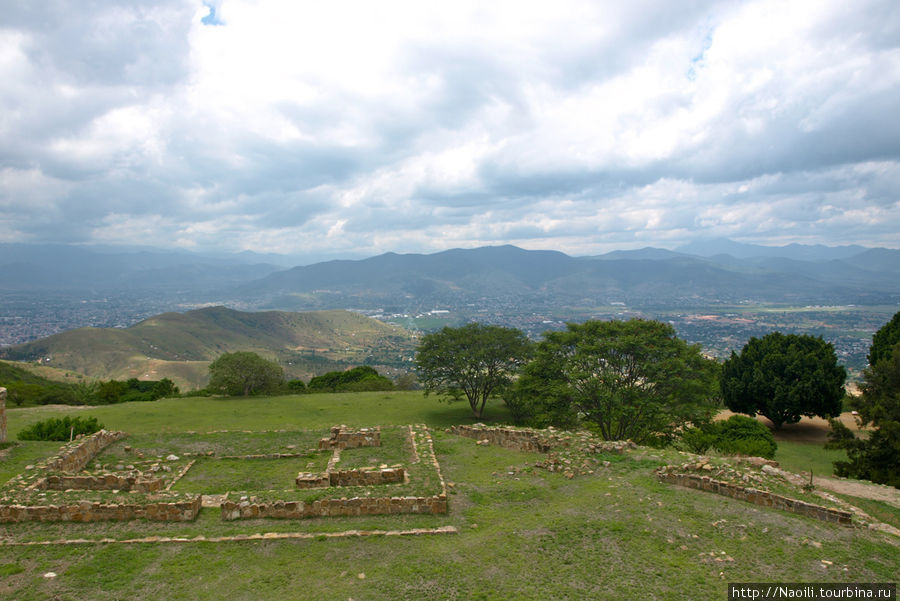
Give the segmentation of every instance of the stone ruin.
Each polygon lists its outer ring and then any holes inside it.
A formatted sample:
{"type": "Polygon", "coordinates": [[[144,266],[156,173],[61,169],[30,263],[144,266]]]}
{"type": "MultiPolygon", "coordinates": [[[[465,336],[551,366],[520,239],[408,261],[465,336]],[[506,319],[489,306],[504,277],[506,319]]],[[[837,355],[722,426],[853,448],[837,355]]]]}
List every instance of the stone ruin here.
{"type": "MultiPolygon", "coordinates": [[[[140,473],[102,473],[98,475],[78,473],[108,445],[125,437],[125,433],[102,430],[62,446],[58,453],[25,475],[16,476],[10,482],[24,497],[7,490],[0,493],[0,523],[32,521],[63,521],[82,522],[145,519],[160,521],[193,521],[203,506],[203,495],[162,491],[163,481],[140,473]],[[108,490],[114,492],[147,493],[148,497],[141,502],[128,496],[108,501],[93,501],[77,498],[49,501],[41,491],[62,491],[74,493],[90,490],[108,490]]],[[[280,518],[294,519],[327,516],[349,516],[410,513],[446,513],[448,509],[446,486],[434,453],[430,434],[425,426],[409,426],[416,464],[419,460],[415,437],[420,436],[426,456],[435,467],[441,488],[439,493],[429,496],[402,496],[331,498],[303,501],[258,500],[254,497],[243,497],[238,501],[228,500],[226,494],[220,501],[221,519],[280,518]]],[[[406,470],[399,466],[345,470],[335,470],[342,449],[381,446],[380,428],[351,429],[344,426],[334,426],[331,436],[320,441],[319,448],[332,450],[334,455],[325,474],[308,474],[310,482],[301,485],[302,473],[297,478],[297,488],[309,488],[314,481],[316,486],[367,486],[379,484],[402,484],[406,478],[406,470]]]]}
{"type": "Polygon", "coordinates": [[[380,427],[372,428],[363,428],[356,430],[343,425],[331,427],[331,437],[320,439],[318,447],[320,450],[337,449],[349,449],[365,447],[377,447],[381,446],[380,432],[380,427]]]}
{"type": "MultiPolygon", "coordinates": [[[[125,437],[125,433],[102,430],[62,446],[57,454],[35,468],[28,478],[20,475],[9,481],[19,490],[31,496],[36,491],[99,491],[158,493],[162,487],[162,480],[147,477],[142,474],[78,474],[88,463],[107,446],[125,437]]],[[[177,493],[161,493],[144,502],[104,502],[76,499],[66,502],[23,503],[5,494],[0,500],[0,524],[28,521],[61,521],[88,522],[105,520],[124,521],[142,518],[158,521],[191,521],[197,517],[201,504],[201,495],[184,495],[177,493]]]]}

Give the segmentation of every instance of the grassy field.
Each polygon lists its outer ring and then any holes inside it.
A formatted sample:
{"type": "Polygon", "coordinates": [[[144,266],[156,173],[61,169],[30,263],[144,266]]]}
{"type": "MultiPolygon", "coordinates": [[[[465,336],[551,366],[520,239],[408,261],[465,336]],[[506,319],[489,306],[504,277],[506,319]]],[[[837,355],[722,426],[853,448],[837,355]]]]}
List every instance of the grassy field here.
{"type": "MultiPolygon", "coordinates": [[[[289,397],[266,399],[185,399],[82,409],[83,414],[96,416],[108,427],[142,435],[217,430],[319,429],[340,423],[355,426],[425,423],[434,428],[435,449],[446,481],[452,483],[449,514],[222,522],[216,510],[204,510],[194,523],[17,524],[0,526],[0,540],[35,541],[63,538],[124,539],[150,535],[186,537],[240,535],[270,532],[323,533],[356,530],[457,527],[459,534],[352,538],[315,537],[307,540],[64,545],[4,547],[0,553],[0,598],[80,600],[331,599],[339,600],[518,599],[726,599],[727,582],[882,582],[895,580],[900,568],[898,538],[869,530],[837,526],[659,482],[652,472],[667,454],[645,449],[614,461],[592,475],[572,478],[532,467],[542,456],[478,444],[443,432],[444,426],[474,422],[465,406],[441,404],[418,393],[393,392],[289,397]]],[[[52,443],[25,443],[12,447],[0,464],[2,481],[57,447],[52,443]]],[[[11,409],[8,421],[11,435],[31,422],[58,413],[56,408],[11,409]]],[[[502,420],[508,416],[498,407],[489,407],[487,417],[502,420]]],[[[795,449],[800,463],[814,448],[795,449]]]]}
{"type": "Polygon", "coordinates": [[[822,444],[814,443],[779,440],[775,458],[782,468],[795,473],[807,475],[811,469],[815,476],[823,476],[830,477],[833,473],[833,462],[847,459],[846,452],[842,450],[825,450],[822,444]]]}

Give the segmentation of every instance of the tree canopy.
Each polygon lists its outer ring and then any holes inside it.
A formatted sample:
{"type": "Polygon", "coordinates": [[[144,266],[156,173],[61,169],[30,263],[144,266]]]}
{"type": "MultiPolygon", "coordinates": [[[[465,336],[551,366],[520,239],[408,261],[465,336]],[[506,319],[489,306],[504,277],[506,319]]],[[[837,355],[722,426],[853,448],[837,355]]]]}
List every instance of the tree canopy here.
{"type": "Polygon", "coordinates": [[[883,326],[875,333],[868,355],[869,366],[873,367],[880,361],[889,357],[894,347],[900,340],[900,312],[897,312],[889,322],[883,326]]]}
{"type": "Polygon", "coordinates": [[[839,476],[866,479],[900,488],[900,342],[896,342],[882,358],[865,370],[861,396],[851,399],[851,406],[859,412],[860,422],[875,426],[874,431],[865,439],[857,438],[851,430],[836,420],[831,421],[832,430],[826,447],[846,449],[848,460],[835,462],[835,471],[839,476]]]}
{"type": "Polygon", "coordinates": [[[532,344],[519,329],[473,323],[460,327],[447,327],[423,337],[416,354],[417,377],[427,393],[437,393],[447,400],[460,400],[465,397],[476,418],[482,418],[486,401],[507,388],[514,375],[529,357],[532,344]]]}
{"type": "Polygon", "coordinates": [[[797,423],[802,416],[835,417],[841,412],[846,370],[838,364],[833,346],[819,337],[773,332],[761,338],[751,338],[739,354],[732,352],[731,357],[722,365],[721,391],[726,406],[732,411],[752,416],[760,414],[768,418],[778,430],[785,424],[797,423]]]}
{"type": "Polygon", "coordinates": [[[209,365],[210,381],[207,388],[212,392],[220,393],[232,396],[250,396],[276,392],[280,389],[284,381],[283,369],[276,363],[267,360],[252,352],[244,351],[230,353],[224,353],[209,365]]]}
{"type": "Polygon", "coordinates": [[[715,401],[717,364],[701,354],[699,346],[688,344],[677,337],[672,326],[656,321],[634,319],[629,321],[589,321],[582,324],[568,324],[566,331],[546,333],[543,341],[538,344],[535,359],[527,365],[517,385],[517,403],[538,407],[532,414],[538,418],[543,411],[544,422],[567,426],[579,418],[595,428],[607,440],[631,439],[640,443],[666,436],[685,424],[709,419],[716,409],[715,401]]]}
{"type": "Polygon", "coordinates": [[[334,371],[318,376],[312,377],[307,386],[308,392],[354,392],[384,390],[393,390],[393,384],[390,379],[380,375],[375,369],[369,366],[360,366],[344,371],[334,371]]]}

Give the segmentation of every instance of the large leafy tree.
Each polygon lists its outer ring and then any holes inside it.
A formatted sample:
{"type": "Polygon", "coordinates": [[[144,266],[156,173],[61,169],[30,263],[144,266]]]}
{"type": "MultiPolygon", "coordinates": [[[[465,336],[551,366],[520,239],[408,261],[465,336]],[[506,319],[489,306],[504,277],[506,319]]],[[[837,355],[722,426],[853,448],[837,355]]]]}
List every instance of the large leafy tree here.
{"type": "Polygon", "coordinates": [[[417,376],[426,393],[437,393],[447,400],[467,400],[476,418],[482,418],[487,400],[505,390],[518,370],[528,359],[532,344],[519,329],[471,323],[461,327],[445,327],[439,331],[424,336],[417,350],[416,357],[417,376]]]}
{"type": "Polygon", "coordinates": [[[282,368],[276,363],[267,360],[252,352],[241,351],[232,353],[225,353],[212,362],[209,367],[210,381],[207,388],[211,391],[233,396],[249,396],[277,392],[284,382],[284,376],[282,368]]]}
{"type": "Polygon", "coordinates": [[[543,341],[538,344],[535,358],[526,368],[517,386],[517,402],[537,408],[537,418],[543,411],[544,421],[567,425],[579,418],[596,428],[604,438],[610,440],[631,439],[637,442],[645,442],[671,433],[680,426],[709,419],[716,409],[716,378],[719,365],[702,355],[698,346],[688,344],[677,337],[671,325],[655,321],[635,319],[628,321],[589,321],[582,324],[568,324],[566,331],[546,333],[543,341]]]}
{"type": "Polygon", "coordinates": [[[750,415],[760,414],[768,418],[777,430],[784,424],[797,423],[802,416],[835,417],[841,412],[846,370],[838,364],[833,346],[819,337],[773,332],[761,338],[751,338],[739,354],[733,352],[722,368],[721,391],[726,406],[733,411],[750,415]]]}

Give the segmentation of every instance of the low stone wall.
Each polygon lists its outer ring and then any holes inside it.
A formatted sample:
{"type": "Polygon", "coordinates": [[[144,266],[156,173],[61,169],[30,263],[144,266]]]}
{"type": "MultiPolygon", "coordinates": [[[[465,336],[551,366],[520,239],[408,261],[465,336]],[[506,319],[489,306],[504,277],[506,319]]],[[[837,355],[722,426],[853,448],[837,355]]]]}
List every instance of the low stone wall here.
{"type": "Polygon", "coordinates": [[[221,504],[221,516],[223,520],[266,518],[300,519],[319,517],[339,517],[388,514],[445,514],[448,510],[447,498],[445,494],[428,497],[383,497],[379,498],[357,497],[349,499],[323,499],[310,502],[289,501],[256,502],[246,501],[238,502],[226,501],[221,504]]]}
{"type": "Polygon", "coordinates": [[[49,459],[44,466],[44,470],[75,473],[83,469],[85,465],[107,446],[127,436],[124,432],[101,430],[93,434],[66,445],[61,448],[57,455],[49,459]]]}
{"type": "Polygon", "coordinates": [[[405,471],[403,467],[393,467],[389,468],[368,468],[332,471],[328,474],[330,486],[367,486],[372,485],[395,484],[403,483],[405,478],[405,471]]]}
{"type": "Polygon", "coordinates": [[[704,476],[667,471],[664,467],[657,471],[658,478],[668,483],[713,493],[761,506],[774,508],[815,518],[823,521],[851,525],[852,513],[824,507],[772,493],[751,488],[746,488],[727,482],[717,480],[704,476]]]}
{"type": "Polygon", "coordinates": [[[326,472],[316,472],[318,473],[300,472],[295,480],[295,486],[300,489],[319,488],[325,488],[330,486],[329,474],[326,472]]]}
{"type": "Polygon", "coordinates": [[[322,473],[299,473],[295,481],[296,487],[300,489],[347,486],[362,486],[396,484],[403,483],[405,479],[405,469],[401,467],[393,467],[391,468],[367,468],[331,471],[322,473]]]}
{"type": "Polygon", "coordinates": [[[164,480],[155,478],[146,478],[132,475],[124,476],[113,474],[107,474],[102,476],[82,475],[55,475],[47,476],[36,488],[46,490],[114,490],[144,492],[156,492],[163,489],[164,480]]]}
{"type": "Polygon", "coordinates": [[[59,521],[82,522],[105,521],[127,521],[141,518],[156,521],[193,521],[197,516],[201,507],[201,495],[197,496],[190,500],[171,502],[152,502],[144,504],[106,504],[95,502],[84,501],[68,505],[0,505],[0,523],[12,523],[30,521],[59,521]]]}
{"type": "Polygon", "coordinates": [[[333,449],[348,449],[364,447],[376,447],[381,446],[380,433],[380,428],[362,428],[358,430],[352,429],[343,425],[331,427],[331,434],[330,438],[324,438],[319,441],[318,449],[322,450],[333,449]]]}
{"type": "Polygon", "coordinates": [[[500,427],[458,425],[451,427],[450,431],[457,435],[475,439],[479,441],[487,441],[492,444],[515,450],[546,453],[551,449],[551,445],[541,440],[539,436],[531,431],[500,427]]]}

